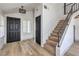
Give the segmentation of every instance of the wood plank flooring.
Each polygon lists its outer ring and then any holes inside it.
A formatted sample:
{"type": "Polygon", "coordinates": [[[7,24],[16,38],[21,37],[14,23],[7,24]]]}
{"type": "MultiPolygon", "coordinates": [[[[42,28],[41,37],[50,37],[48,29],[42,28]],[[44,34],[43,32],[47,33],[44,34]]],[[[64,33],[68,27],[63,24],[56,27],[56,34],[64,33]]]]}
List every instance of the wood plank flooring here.
{"type": "Polygon", "coordinates": [[[76,42],[75,42],[69,50],[65,55],[66,56],[79,56],[79,41],[78,41],[76,42]]]}
{"type": "Polygon", "coordinates": [[[10,43],[9,43],[5,45],[4,46],[0,51],[0,55],[3,56],[51,56],[51,54],[46,50],[37,44],[32,41],[34,40],[29,40],[31,39],[27,40],[21,41],[10,43]]]}

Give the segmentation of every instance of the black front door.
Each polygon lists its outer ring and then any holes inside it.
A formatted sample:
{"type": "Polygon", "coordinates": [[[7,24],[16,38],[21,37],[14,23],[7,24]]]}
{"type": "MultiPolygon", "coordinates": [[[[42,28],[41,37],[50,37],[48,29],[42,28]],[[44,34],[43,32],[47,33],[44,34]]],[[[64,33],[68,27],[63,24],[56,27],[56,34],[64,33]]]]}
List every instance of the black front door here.
{"type": "Polygon", "coordinates": [[[39,17],[36,17],[36,41],[40,46],[41,44],[41,16],[37,16],[39,17]]]}
{"type": "Polygon", "coordinates": [[[7,43],[18,41],[20,41],[20,19],[19,18],[7,17],[7,43]]]}

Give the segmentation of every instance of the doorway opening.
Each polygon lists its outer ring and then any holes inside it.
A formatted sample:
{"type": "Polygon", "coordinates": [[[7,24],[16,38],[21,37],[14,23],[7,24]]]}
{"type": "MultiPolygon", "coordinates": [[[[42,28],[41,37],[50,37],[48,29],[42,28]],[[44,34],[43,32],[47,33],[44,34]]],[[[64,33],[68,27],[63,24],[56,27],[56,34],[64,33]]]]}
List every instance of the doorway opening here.
{"type": "Polygon", "coordinates": [[[36,41],[40,46],[41,44],[41,16],[42,15],[36,17],[36,41]]]}

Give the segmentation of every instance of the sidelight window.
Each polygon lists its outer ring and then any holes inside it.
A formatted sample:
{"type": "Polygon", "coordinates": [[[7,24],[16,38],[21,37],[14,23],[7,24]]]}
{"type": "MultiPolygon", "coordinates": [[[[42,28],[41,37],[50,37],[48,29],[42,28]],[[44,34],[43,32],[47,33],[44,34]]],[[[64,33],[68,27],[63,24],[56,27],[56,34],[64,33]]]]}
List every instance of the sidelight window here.
{"type": "Polygon", "coordinates": [[[23,32],[26,33],[31,33],[31,21],[29,20],[25,21],[27,20],[23,21],[23,32]]]}

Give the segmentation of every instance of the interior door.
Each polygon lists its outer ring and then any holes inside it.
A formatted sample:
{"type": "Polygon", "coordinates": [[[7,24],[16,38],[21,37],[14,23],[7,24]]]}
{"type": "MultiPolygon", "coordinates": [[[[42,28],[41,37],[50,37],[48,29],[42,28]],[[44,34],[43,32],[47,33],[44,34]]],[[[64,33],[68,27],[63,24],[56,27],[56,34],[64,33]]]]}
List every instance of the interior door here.
{"type": "Polygon", "coordinates": [[[19,18],[7,17],[7,43],[18,41],[20,41],[20,19],[19,18]]]}
{"type": "Polygon", "coordinates": [[[41,44],[41,16],[37,16],[39,17],[36,17],[36,41],[40,46],[41,44]]]}

